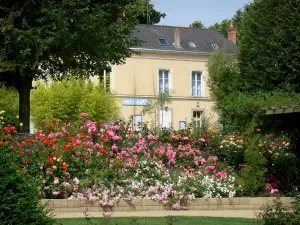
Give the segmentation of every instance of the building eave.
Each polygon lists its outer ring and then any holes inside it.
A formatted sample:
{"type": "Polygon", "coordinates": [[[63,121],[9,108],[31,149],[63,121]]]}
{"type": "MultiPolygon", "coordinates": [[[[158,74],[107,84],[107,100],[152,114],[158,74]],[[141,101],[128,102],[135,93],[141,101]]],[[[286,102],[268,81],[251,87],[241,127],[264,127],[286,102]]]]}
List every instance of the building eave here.
{"type": "MultiPolygon", "coordinates": [[[[130,49],[134,51],[141,52],[153,52],[168,53],[185,54],[197,55],[210,56],[216,53],[214,52],[199,52],[183,51],[170,50],[160,49],[143,48],[135,47],[131,47],[130,49]]],[[[237,55],[231,53],[228,55],[237,55]]]]}
{"type": "Polygon", "coordinates": [[[134,47],[129,49],[131,49],[131,50],[143,52],[143,51],[148,52],[156,52],[171,53],[184,54],[203,55],[207,55],[209,56],[215,54],[212,52],[213,53],[209,52],[199,52],[183,51],[168,50],[160,49],[152,49],[142,48],[134,47]]]}

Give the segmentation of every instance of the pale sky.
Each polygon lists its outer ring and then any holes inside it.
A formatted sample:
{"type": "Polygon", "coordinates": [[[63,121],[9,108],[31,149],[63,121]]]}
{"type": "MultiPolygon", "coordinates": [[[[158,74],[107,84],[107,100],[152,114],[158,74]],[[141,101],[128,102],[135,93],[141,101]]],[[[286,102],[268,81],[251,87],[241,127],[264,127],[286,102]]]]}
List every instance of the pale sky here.
{"type": "Polygon", "coordinates": [[[250,0],[152,0],[151,2],[156,6],[154,8],[167,14],[165,19],[161,20],[160,25],[182,26],[186,27],[196,20],[199,20],[203,22],[205,26],[211,25],[217,22],[220,22],[224,19],[229,19],[233,17],[235,13],[238,9],[243,7],[245,4],[250,2],[250,0]]]}

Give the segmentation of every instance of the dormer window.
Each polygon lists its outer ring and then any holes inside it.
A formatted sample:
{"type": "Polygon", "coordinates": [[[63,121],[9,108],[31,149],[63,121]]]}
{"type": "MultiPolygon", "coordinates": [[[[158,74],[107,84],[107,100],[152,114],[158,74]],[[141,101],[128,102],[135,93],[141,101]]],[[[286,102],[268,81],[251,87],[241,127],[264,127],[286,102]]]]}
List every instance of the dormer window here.
{"type": "Polygon", "coordinates": [[[218,48],[220,47],[216,44],[212,44],[212,48],[216,50],[220,49],[218,48]]]}
{"type": "Polygon", "coordinates": [[[164,46],[169,46],[169,45],[168,41],[164,38],[159,38],[158,40],[161,45],[164,46]]]}
{"type": "Polygon", "coordinates": [[[193,42],[189,42],[190,47],[192,48],[196,48],[196,44],[193,42]]]}

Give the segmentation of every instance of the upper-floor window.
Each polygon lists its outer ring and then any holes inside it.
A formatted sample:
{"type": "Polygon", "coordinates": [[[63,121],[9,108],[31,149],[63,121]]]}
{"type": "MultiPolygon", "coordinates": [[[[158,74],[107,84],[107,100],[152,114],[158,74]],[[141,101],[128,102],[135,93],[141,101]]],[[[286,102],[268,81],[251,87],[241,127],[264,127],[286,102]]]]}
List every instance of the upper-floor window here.
{"type": "Polygon", "coordinates": [[[159,70],[159,93],[164,93],[165,91],[169,91],[170,87],[170,71],[168,70],[159,70]]]}
{"type": "Polygon", "coordinates": [[[192,74],[192,96],[195,97],[200,97],[201,95],[202,79],[202,72],[197,71],[193,71],[192,74]]]}

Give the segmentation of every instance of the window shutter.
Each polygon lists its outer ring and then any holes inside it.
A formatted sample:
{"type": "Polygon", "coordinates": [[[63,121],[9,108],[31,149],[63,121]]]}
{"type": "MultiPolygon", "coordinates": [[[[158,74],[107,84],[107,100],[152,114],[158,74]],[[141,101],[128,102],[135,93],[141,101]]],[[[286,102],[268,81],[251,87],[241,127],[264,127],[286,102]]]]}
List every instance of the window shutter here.
{"type": "Polygon", "coordinates": [[[189,76],[190,78],[189,82],[190,80],[190,96],[194,96],[192,94],[192,87],[193,89],[192,84],[192,71],[191,71],[189,76]]]}
{"type": "Polygon", "coordinates": [[[172,92],[173,86],[173,75],[170,69],[169,74],[169,88],[170,92],[172,92]]]}
{"type": "Polygon", "coordinates": [[[201,97],[205,97],[205,79],[204,74],[202,71],[201,78],[201,97]]]}

